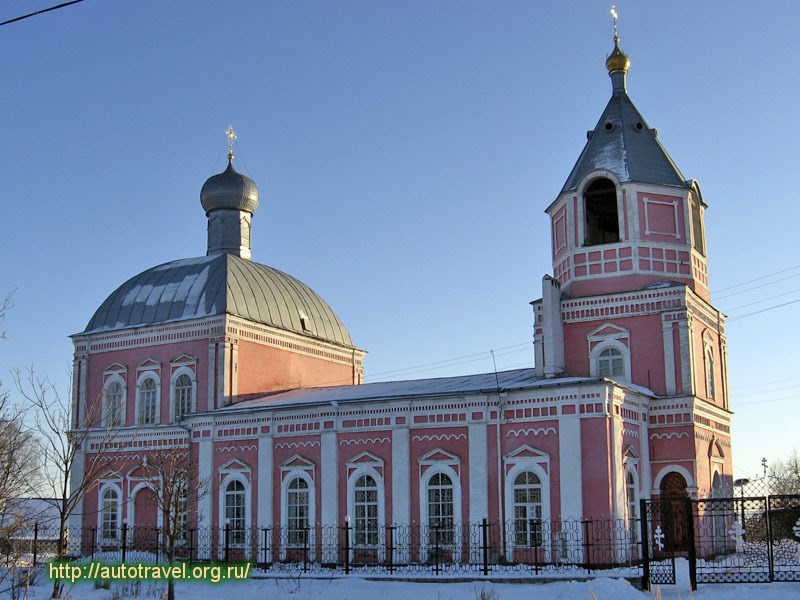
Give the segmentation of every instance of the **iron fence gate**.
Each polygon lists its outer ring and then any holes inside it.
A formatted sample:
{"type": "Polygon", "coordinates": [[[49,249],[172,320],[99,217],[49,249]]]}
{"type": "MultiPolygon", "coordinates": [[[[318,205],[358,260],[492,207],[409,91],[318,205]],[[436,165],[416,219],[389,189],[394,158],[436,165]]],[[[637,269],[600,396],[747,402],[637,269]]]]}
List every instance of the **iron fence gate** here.
{"type": "Polygon", "coordinates": [[[680,531],[675,524],[675,517],[674,504],[660,501],[643,500],[640,503],[640,536],[642,548],[643,563],[642,578],[643,587],[648,590],[651,584],[674,584],[676,580],[675,566],[676,538],[676,533],[680,531]]]}
{"type": "Polygon", "coordinates": [[[778,495],[772,496],[694,500],[693,505],[697,560],[696,575],[698,583],[764,582],[781,581],[800,581],[800,495],[778,495]]]}

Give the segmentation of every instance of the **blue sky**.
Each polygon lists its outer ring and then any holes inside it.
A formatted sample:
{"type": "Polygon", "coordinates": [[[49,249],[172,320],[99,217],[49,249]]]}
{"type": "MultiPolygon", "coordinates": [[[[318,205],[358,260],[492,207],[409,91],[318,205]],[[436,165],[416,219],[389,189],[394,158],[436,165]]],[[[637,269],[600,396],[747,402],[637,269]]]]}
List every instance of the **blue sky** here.
{"type": "MultiPolygon", "coordinates": [[[[232,123],[239,133],[236,165],[259,184],[262,202],[253,220],[253,258],[295,275],[320,293],[341,317],[358,345],[367,350],[366,379],[411,378],[492,370],[489,349],[495,349],[500,370],[532,364],[530,300],[540,297],[540,276],[550,271],[547,205],[554,200],[609,98],[611,86],[603,63],[612,46],[609,4],[602,2],[326,2],[86,0],[82,3],[0,28],[3,191],[1,290],[15,290],[15,307],[4,325],[10,338],[0,344],[0,372],[30,364],[64,388],[73,350],[68,335],[81,331],[104,298],[126,279],[155,264],[205,253],[205,217],[198,201],[202,182],[225,167],[225,128],[232,123]]],[[[799,445],[798,303],[741,317],[800,297],[796,194],[800,35],[800,4],[774,1],[759,15],[751,2],[619,2],[621,46],[631,57],[628,92],[685,175],[699,180],[708,208],[706,219],[712,292],[719,308],[729,314],[728,341],[736,477],[760,474],[760,457],[779,458],[799,445]]],[[[0,5],[0,22],[56,2],[7,0],[0,5]]]]}

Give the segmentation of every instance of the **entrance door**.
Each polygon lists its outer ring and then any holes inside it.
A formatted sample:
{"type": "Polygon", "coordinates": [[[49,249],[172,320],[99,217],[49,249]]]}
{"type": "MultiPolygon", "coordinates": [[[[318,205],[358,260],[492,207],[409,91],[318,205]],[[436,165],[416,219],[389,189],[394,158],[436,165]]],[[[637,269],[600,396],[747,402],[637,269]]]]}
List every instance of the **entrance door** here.
{"type": "Polygon", "coordinates": [[[158,544],[157,534],[158,520],[158,506],[155,492],[151,489],[146,487],[140,489],[137,493],[134,500],[134,512],[133,545],[136,550],[151,552],[157,552],[158,544]]]}
{"type": "Polygon", "coordinates": [[[687,484],[685,478],[679,473],[673,472],[666,475],[662,480],[660,488],[661,493],[662,515],[663,522],[662,526],[665,536],[664,543],[666,551],[675,552],[688,552],[687,516],[686,511],[686,500],[688,496],[687,484]]]}

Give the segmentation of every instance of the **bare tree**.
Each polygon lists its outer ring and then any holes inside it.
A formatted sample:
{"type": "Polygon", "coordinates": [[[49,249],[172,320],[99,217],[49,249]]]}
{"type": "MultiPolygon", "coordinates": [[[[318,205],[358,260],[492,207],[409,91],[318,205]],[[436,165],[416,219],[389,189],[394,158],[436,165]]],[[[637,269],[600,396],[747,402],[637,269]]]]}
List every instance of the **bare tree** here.
{"type": "MultiPolygon", "coordinates": [[[[19,541],[23,530],[31,524],[24,521],[19,499],[30,493],[31,487],[40,482],[39,476],[37,439],[25,427],[25,412],[12,404],[8,390],[4,389],[0,380],[0,544],[6,559],[6,569],[0,571],[0,581],[5,580],[7,575],[12,574],[19,560],[19,554],[26,550],[19,541]]],[[[13,307],[12,292],[5,297],[0,307],[0,325],[4,322],[8,312],[13,307]]],[[[0,339],[5,339],[6,334],[4,329],[0,329],[0,339]]]]}
{"type": "MultiPolygon", "coordinates": [[[[90,412],[76,420],[71,402],[62,396],[48,379],[38,377],[32,368],[24,372],[17,370],[13,372],[16,387],[31,409],[31,430],[38,440],[39,463],[42,467],[43,486],[58,517],[59,534],[56,545],[55,561],[63,559],[67,551],[67,528],[69,519],[81,504],[86,494],[96,486],[97,478],[105,463],[95,458],[83,460],[90,436],[99,449],[104,448],[113,436],[112,428],[98,429],[90,412]]],[[[54,579],[52,599],[60,597],[61,585],[60,579],[54,579]]]]}
{"type": "Polygon", "coordinates": [[[800,494],[800,455],[795,447],[790,455],[783,459],[779,459],[773,463],[770,469],[769,478],[770,492],[773,494],[800,494]]]}
{"type": "MultiPolygon", "coordinates": [[[[208,492],[208,481],[200,476],[191,461],[188,447],[176,447],[150,455],[143,467],[150,477],[151,483],[156,489],[156,505],[162,516],[162,530],[165,543],[164,552],[169,563],[174,563],[181,545],[188,542],[189,528],[189,506],[208,492]]],[[[168,581],[167,600],[174,600],[174,580],[171,576],[168,581]]]]}

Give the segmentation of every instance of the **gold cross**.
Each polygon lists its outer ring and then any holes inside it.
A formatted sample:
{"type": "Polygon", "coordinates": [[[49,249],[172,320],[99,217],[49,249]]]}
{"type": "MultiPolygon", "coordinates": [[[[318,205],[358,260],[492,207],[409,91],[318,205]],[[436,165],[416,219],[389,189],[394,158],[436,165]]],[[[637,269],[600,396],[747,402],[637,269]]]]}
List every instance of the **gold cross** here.
{"type": "Polygon", "coordinates": [[[234,158],[233,149],[233,144],[237,137],[236,133],[232,126],[229,126],[225,132],[225,134],[228,139],[229,152],[228,155],[229,160],[232,160],[234,158]]]}
{"type": "Polygon", "coordinates": [[[618,15],[617,10],[615,5],[612,5],[610,11],[613,21],[614,36],[615,40],[618,39],[618,35],[617,26],[618,15]]]}

